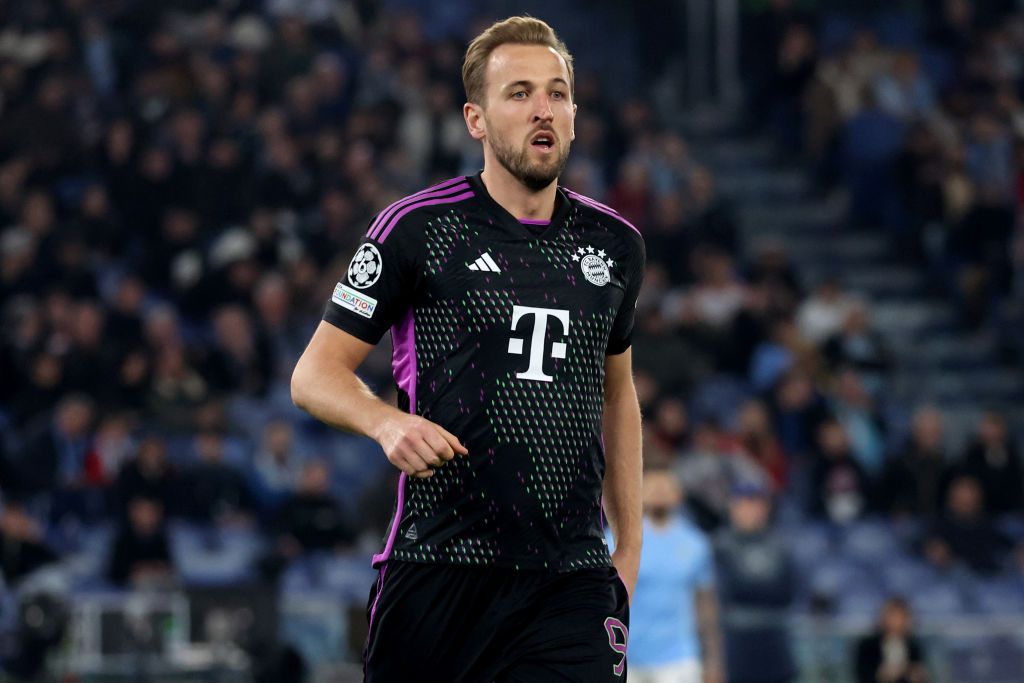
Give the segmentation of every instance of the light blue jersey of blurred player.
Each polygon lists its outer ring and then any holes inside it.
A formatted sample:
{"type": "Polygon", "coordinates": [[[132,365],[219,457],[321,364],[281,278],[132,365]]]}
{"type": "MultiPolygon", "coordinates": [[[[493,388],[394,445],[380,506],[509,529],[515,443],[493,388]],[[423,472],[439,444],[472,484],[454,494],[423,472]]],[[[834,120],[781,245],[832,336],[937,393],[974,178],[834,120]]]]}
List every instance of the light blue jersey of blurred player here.
{"type": "Polygon", "coordinates": [[[676,477],[669,470],[653,469],[644,473],[644,535],[638,582],[632,598],[628,657],[631,683],[717,683],[723,680],[720,640],[714,590],[713,558],[710,544],[702,532],[681,513],[682,491],[676,477]]]}

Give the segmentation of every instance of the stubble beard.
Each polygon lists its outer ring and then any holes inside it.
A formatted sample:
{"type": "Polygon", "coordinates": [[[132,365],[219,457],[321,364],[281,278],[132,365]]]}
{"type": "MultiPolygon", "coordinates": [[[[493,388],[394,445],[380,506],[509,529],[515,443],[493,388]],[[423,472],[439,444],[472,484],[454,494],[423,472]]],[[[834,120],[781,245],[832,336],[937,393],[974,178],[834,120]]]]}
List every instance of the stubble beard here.
{"type": "Polygon", "coordinates": [[[514,177],[531,191],[537,192],[547,187],[561,175],[567,163],[569,152],[569,146],[560,147],[556,158],[547,163],[541,162],[532,162],[529,157],[529,151],[528,147],[517,150],[503,138],[499,136],[491,136],[489,143],[499,163],[514,177]]]}

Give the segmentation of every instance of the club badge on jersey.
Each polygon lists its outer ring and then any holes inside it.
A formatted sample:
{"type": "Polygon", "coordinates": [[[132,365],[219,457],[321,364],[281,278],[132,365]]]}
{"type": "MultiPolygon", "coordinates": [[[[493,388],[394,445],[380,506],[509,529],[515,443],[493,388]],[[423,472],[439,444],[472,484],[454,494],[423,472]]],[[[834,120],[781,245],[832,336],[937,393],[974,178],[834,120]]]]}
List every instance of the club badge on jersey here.
{"type": "Polygon", "coordinates": [[[607,253],[603,250],[596,250],[591,246],[579,247],[572,257],[573,261],[580,262],[583,275],[588,282],[597,286],[602,287],[609,283],[611,279],[611,269],[614,265],[614,261],[610,258],[605,259],[607,253]]]}

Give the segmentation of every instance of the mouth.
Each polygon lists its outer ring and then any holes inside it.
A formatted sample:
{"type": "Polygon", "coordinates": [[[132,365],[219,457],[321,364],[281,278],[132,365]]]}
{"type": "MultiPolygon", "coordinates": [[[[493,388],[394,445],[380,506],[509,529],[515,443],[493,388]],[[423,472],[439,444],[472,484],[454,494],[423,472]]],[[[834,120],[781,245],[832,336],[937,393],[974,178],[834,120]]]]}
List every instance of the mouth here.
{"type": "Polygon", "coordinates": [[[540,132],[533,136],[530,141],[530,145],[535,148],[544,151],[549,151],[555,147],[555,137],[553,133],[547,132],[540,132]]]}

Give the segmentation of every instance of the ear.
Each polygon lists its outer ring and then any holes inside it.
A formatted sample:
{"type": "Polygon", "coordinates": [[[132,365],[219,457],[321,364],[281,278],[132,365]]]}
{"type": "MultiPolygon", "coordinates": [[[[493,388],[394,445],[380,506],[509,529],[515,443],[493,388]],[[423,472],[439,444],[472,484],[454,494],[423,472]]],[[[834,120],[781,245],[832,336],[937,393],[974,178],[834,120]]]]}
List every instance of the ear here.
{"type": "Polygon", "coordinates": [[[463,110],[464,117],[470,136],[476,140],[483,140],[486,136],[486,122],[483,113],[483,109],[478,105],[469,102],[465,102],[463,110]]]}
{"type": "Polygon", "coordinates": [[[573,141],[575,140],[575,120],[578,110],[578,105],[574,103],[571,123],[570,130],[570,140],[573,141]]]}

